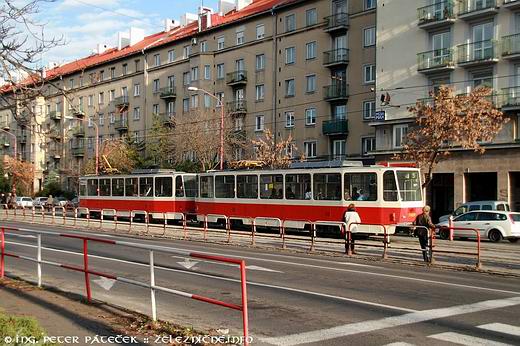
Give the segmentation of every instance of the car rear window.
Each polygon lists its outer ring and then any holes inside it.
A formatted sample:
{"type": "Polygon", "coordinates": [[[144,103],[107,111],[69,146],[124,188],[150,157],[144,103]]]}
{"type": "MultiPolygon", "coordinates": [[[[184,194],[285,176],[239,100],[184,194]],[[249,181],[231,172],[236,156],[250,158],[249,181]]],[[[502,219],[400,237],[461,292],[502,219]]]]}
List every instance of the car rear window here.
{"type": "Polygon", "coordinates": [[[30,201],[33,199],[29,198],[23,198],[23,201],[30,201]]]}
{"type": "Polygon", "coordinates": [[[480,205],[473,205],[469,206],[469,211],[481,210],[480,209],[480,205]]]}
{"type": "Polygon", "coordinates": [[[514,214],[510,214],[513,221],[516,222],[520,222],[520,214],[518,213],[514,214]]]}

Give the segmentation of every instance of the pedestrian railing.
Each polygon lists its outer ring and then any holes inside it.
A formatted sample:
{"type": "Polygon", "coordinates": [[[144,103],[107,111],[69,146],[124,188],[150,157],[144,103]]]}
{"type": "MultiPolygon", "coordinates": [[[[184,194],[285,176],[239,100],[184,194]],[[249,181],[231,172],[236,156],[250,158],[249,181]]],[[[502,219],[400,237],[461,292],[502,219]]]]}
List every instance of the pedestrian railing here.
{"type": "MultiPolygon", "coordinates": [[[[357,230],[360,227],[356,227],[356,231],[357,232],[352,232],[353,226],[366,226],[371,227],[369,226],[380,228],[383,232],[383,253],[382,258],[387,260],[388,256],[388,246],[390,242],[390,238],[388,232],[387,226],[383,224],[373,223],[354,223],[349,223],[347,230],[348,234],[346,238],[351,240],[348,241],[349,245],[352,243],[353,244],[370,247],[381,247],[381,245],[375,244],[367,244],[355,243],[352,237],[352,233],[357,233],[365,234],[368,232],[358,231],[357,230]]],[[[350,249],[353,246],[349,246],[350,249]]]]}
{"type": "Polygon", "coordinates": [[[481,259],[481,238],[480,231],[474,228],[454,227],[448,227],[451,234],[450,238],[454,239],[453,238],[453,231],[464,231],[468,232],[475,233],[476,237],[476,252],[457,251],[445,250],[434,250],[435,232],[436,229],[447,229],[444,225],[443,227],[439,227],[430,232],[430,241],[432,248],[432,260],[433,258],[433,252],[437,253],[452,254],[476,257],[476,262],[475,267],[480,270],[482,266],[481,259]]]}

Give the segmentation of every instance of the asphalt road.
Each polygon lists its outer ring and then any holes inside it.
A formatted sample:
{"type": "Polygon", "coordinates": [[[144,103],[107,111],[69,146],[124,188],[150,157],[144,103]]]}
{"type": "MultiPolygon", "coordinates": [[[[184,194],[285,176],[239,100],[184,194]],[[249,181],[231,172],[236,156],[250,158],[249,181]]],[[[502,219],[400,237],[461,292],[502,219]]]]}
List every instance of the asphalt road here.
{"type": "MultiPolygon", "coordinates": [[[[454,344],[473,345],[520,345],[520,279],[474,272],[452,271],[422,266],[403,266],[398,264],[382,262],[373,263],[349,258],[287,253],[274,250],[261,250],[244,246],[231,246],[175,240],[150,240],[86,231],[91,235],[193,251],[204,252],[245,259],[248,266],[248,283],[250,332],[254,337],[254,345],[292,345],[303,344],[326,345],[442,345],[454,344]]],[[[240,304],[239,272],[236,267],[209,262],[193,260],[190,269],[185,268],[186,258],[164,254],[156,254],[156,284],[174,289],[240,304]]],[[[157,296],[159,318],[202,329],[217,328],[230,328],[232,334],[241,334],[241,317],[239,312],[160,292],[157,296]]],[[[93,244],[89,246],[91,269],[145,282],[149,281],[148,251],[105,244],[93,244]]],[[[98,277],[92,276],[94,298],[150,314],[150,292],[146,289],[117,282],[108,290],[102,288],[98,277]]],[[[81,241],[44,234],[42,241],[44,248],[43,259],[75,265],[82,265],[81,241]]],[[[84,293],[83,274],[45,265],[43,271],[44,284],[58,287],[63,290],[84,293]]],[[[6,247],[9,252],[35,257],[36,238],[6,235],[6,247]]],[[[7,258],[7,273],[35,281],[36,266],[32,262],[7,258]]],[[[59,232],[59,226],[22,226],[27,228],[59,232]]]]}

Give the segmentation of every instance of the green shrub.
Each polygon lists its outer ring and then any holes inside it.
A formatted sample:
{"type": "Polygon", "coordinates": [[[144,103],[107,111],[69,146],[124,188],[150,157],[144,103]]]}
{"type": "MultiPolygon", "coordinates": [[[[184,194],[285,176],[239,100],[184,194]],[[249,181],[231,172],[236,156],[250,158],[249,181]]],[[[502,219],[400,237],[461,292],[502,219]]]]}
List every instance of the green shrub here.
{"type": "Polygon", "coordinates": [[[49,343],[43,343],[43,337],[46,335],[44,330],[34,318],[26,317],[19,317],[7,315],[0,313],[0,340],[2,340],[2,345],[11,346],[19,346],[31,344],[31,345],[48,346],[52,346],[55,344],[49,343]],[[4,342],[10,338],[11,338],[12,342],[4,342]],[[22,339],[25,338],[31,338],[29,343],[27,339],[22,339]]]}

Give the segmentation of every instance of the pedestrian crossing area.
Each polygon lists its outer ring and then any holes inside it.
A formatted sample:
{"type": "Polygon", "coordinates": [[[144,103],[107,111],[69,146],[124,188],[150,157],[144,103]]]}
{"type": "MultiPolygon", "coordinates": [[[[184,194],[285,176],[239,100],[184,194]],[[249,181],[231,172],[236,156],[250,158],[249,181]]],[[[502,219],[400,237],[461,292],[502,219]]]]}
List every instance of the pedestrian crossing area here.
{"type": "MultiPolygon", "coordinates": [[[[484,337],[478,337],[464,333],[452,332],[444,332],[430,335],[426,337],[433,343],[441,341],[449,344],[471,346],[510,346],[519,344],[520,332],[520,327],[512,325],[500,323],[490,323],[477,326],[478,330],[492,332],[494,336],[484,337]],[[500,336],[503,337],[501,341],[496,341],[500,336]],[[506,341],[511,339],[511,342],[506,341]]],[[[387,346],[415,346],[419,344],[403,342],[395,342],[384,345],[387,346]]]]}

